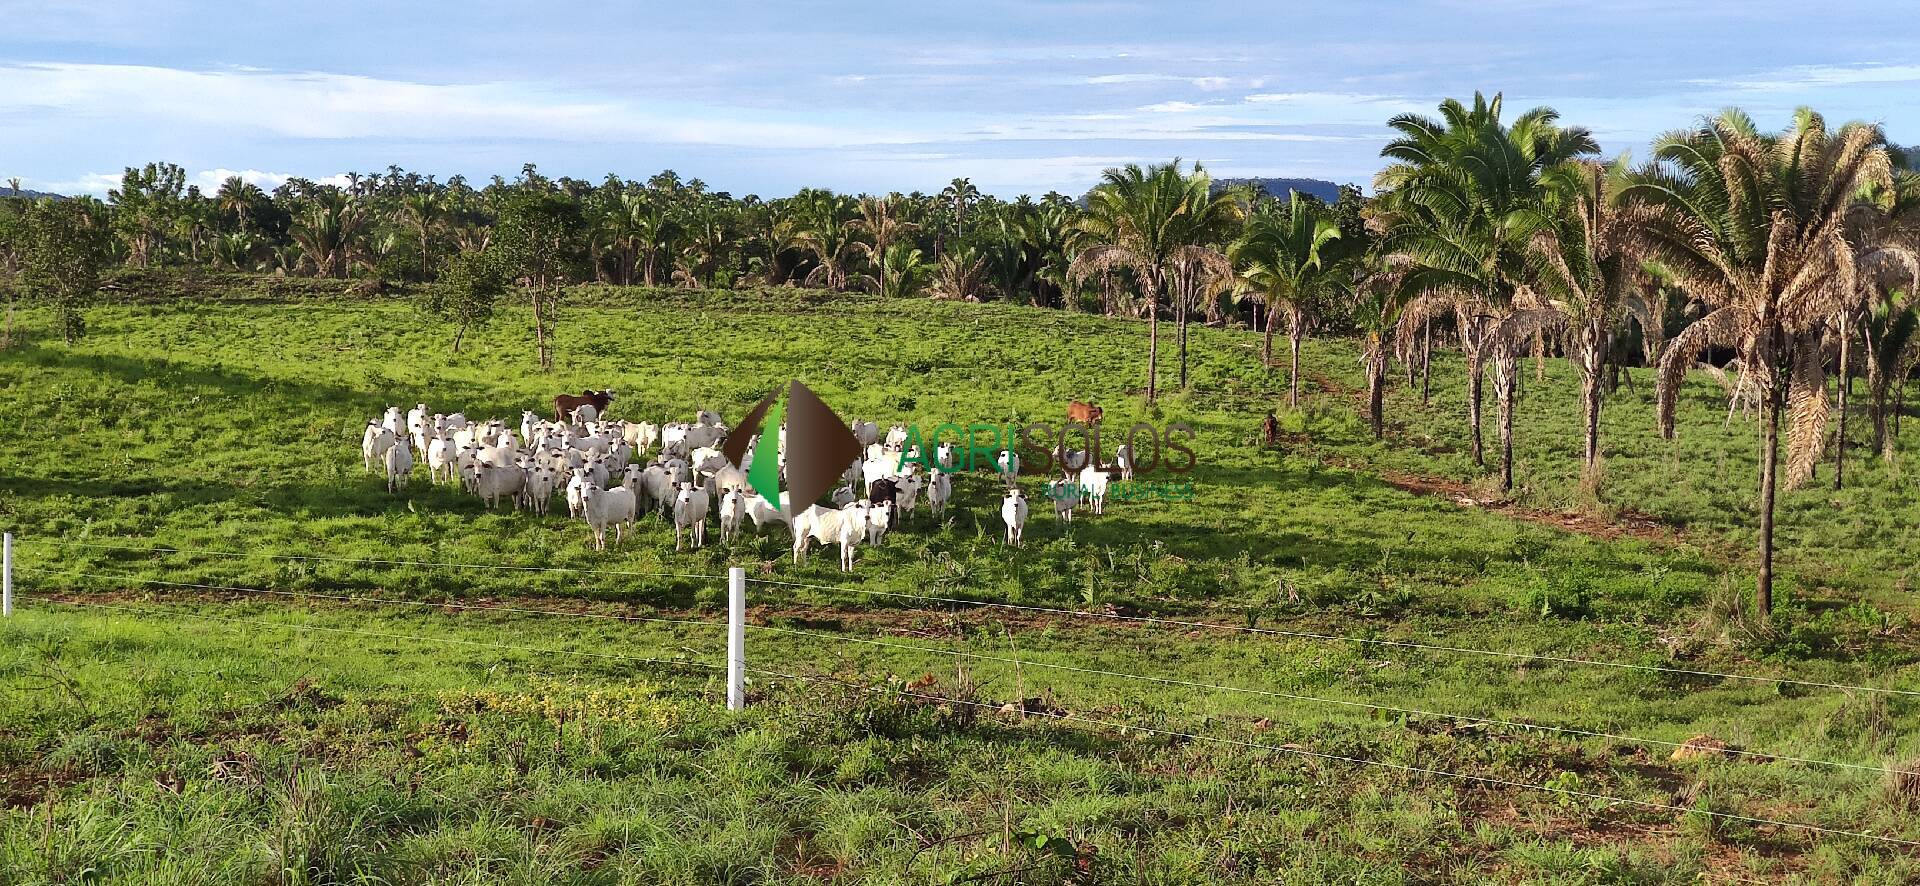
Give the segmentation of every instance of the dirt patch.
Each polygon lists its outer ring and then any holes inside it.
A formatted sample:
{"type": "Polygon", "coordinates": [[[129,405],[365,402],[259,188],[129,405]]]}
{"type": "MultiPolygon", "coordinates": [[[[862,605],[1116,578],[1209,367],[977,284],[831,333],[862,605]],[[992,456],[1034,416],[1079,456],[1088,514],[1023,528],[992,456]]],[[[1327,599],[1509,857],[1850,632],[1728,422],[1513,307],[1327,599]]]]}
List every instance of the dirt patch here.
{"type": "MultiPolygon", "coordinates": [[[[1687,543],[1704,550],[1711,548],[1684,535],[1680,529],[1647,515],[1626,511],[1610,519],[1582,513],[1546,510],[1520,504],[1511,499],[1485,499],[1477,497],[1474,485],[1468,482],[1375,467],[1359,460],[1314,451],[1314,456],[1326,464],[1372,474],[1394,487],[1414,494],[1444,498],[1461,506],[1490,511],[1512,518],[1605,540],[1636,539],[1669,546],[1687,543]]],[[[1367,406],[1362,392],[1346,388],[1322,373],[1314,373],[1310,379],[1325,391],[1354,399],[1363,413],[1367,406]]],[[[1397,429],[1389,425],[1388,438],[1397,437],[1397,429]]]]}

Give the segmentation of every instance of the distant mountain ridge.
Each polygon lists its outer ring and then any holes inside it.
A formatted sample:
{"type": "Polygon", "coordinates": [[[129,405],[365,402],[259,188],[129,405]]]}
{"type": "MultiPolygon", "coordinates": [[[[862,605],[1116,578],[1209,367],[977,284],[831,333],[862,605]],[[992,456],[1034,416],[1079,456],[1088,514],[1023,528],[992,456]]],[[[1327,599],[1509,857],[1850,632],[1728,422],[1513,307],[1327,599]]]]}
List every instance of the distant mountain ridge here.
{"type": "Polygon", "coordinates": [[[1339,196],[1339,185],[1330,181],[1306,178],[1270,178],[1249,177],[1245,178],[1217,178],[1212,182],[1216,192],[1225,188],[1244,185],[1254,187],[1280,200],[1287,200],[1294,191],[1315,197],[1328,204],[1336,202],[1339,196]]]}
{"type": "Polygon", "coordinates": [[[42,192],[24,189],[15,189],[11,187],[0,187],[0,198],[17,198],[35,199],[50,198],[58,200],[69,199],[64,195],[47,192],[42,192]]]}

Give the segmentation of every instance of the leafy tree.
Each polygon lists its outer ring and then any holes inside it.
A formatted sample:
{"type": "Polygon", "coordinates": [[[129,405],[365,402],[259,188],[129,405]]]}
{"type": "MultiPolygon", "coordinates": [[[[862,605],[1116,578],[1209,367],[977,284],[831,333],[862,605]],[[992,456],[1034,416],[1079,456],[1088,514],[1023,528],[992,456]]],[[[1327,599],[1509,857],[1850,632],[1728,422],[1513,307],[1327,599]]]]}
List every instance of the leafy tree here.
{"type": "Polygon", "coordinates": [[[1250,217],[1240,238],[1231,246],[1228,253],[1245,284],[1264,299],[1267,319],[1262,351],[1263,364],[1271,365],[1272,330],[1283,310],[1288,314],[1291,363],[1289,383],[1289,407],[1298,408],[1300,352],[1308,315],[1318,300],[1323,300],[1341,269],[1322,258],[1326,245],[1342,236],[1339,227],[1324,206],[1294,191],[1287,205],[1264,207],[1250,217]]]}
{"type": "Polygon", "coordinates": [[[185,190],[185,170],[174,163],[148,163],[143,168],[125,168],[120,188],[109,190],[109,200],[114,209],[112,217],[115,230],[127,244],[130,262],[144,269],[165,252],[167,233],[174,228],[185,190]]]}
{"type": "Polygon", "coordinates": [[[1858,296],[1853,246],[1847,239],[1847,215],[1862,207],[1857,196],[1871,191],[1890,192],[1894,184],[1882,133],[1874,126],[1853,123],[1831,132],[1818,114],[1802,108],[1787,132],[1763,135],[1746,114],[1732,109],[1694,129],[1666,135],[1655,144],[1654,160],[1622,194],[1650,209],[1649,223],[1635,229],[1669,274],[1689,293],[1713,309],[1672,339],[1661,360],[1656,412],[1661,433],[1671,438],[1676,391],[1697,354],[1709,347],[1735,348],[1760,395],[1760,557],[1755,603],[1763,619],[1771,612],[1780,412],[1791,403],[1788,486],[1812,476],[1826,431],[1825,340],[1838,313],[1858,296]]]}
{"type": "Polygon", "coordinates": [[[1118,268],[1130,268],[1145,301],[1149,325],[1147,396],[1150,403],[1157,399],[1158,318],[1162,296],[1172,291],[1183,323],[1192,288],[1202,279],[1193,269],[1228,266],[1224,256],[1204,245],[1236,208],[1230,198],[1211,195],[1211,179],[1197,167],[1191,176],[1182,173],[1177,162],[1144,168],[1134,164],[1104,172],[1102,183],[1090,193],[1088,210],[1076,227],[1076,241],[1084,245],[1071,266],[1069,275],[1075,285],[1118,268]]]}
{"type": "Polygon", "coordinates": [[[498,253],[487,250],[461,252],[451,257],[442,268],[440,286],[428,287],[421,301],[421,308],[429,314],[456,325],[457,330],[452,345],[452,351],[459,354],[464,336],[470,328],[483,327],[493,319],[498,300],[506,293],[511,282],[498,253]]]}
{"type": "Polygon", "coordinates": [[[1490,361],[1500,415],[1502,489],[1513,488],[1513,420],[1518,387],[1518,348],[1559,315],[1523,295],[1533,278],[1531,242],[1549,217],[1541,176],[1546,170],[1598,149],[1587,129],[1558,127],[1558,113],[1542,106],[1520,115],[1509,125],[1502,121],[1502,96],[1489,99],[1477,93],[1471,107],[1451,98],[1440,104],[1440,120],[1405,114],[1388,121],[1399,134],[1381,153],[1395,161],[1376,176],[1376,187],[1385,193],[1389,247],[1407,259],[1410,284],[1422,295],[1407,305],[1407,314],[1422,321],[1441,312],[1451,312],[1468,364],[1468,402],[1474,462],[1485,465],[1481,431],[1483,376],[1490,361]]]}
{"type": "Polygon", "coordinates": [[[100,270],[110,257],[110,238],[105,217],[93,200],[45,200],[33,205],[26,217],[26,240],[20,276],[21,285],[27,300],[51,307],[64,340],[69,343],[86,333],[82,312],[98,295],[100,270]]]}
{"type": "Polygon", "coordinates": [[[1532,243],[1541,263],[1536,276],[1538,289],[1565,318],[1572,334],[1571,354],[1581,373],[1584,426],[1583,471],[1590,486],[1599,480],[1599,422],[1609,340],[1630,292],[1645,281],[1640,267],[1643,255],[1633,229],[1645,220],[1635,206],[1621,204],[1617,197],[1629,179],[1625,158],[1610,164],[1571,160],[1546,172],[1542,180],[1553,196],[1556,212],[1532,243]]]}
{"type": "Polygon", "coordinates": [[[931,284],[936,266],[925,261],[922,250],[908,243],[900,242],[894,244],[888,252],[881,271],[881,295],[887,298],[907,298],[917,296],[927,291],[931,284]]]}
{"type": "Polygon", "coordinates": [[[574,258],[572,248],[581,238],[586,226],[578,202],[533,175],[530,169],[521,182],[509,189],[501,196],[496,237],[505,263],[524,285],[533,315],[537,359],[542,369],[551,369],[553,364],[550,342],[554,314],[574,258]]]}

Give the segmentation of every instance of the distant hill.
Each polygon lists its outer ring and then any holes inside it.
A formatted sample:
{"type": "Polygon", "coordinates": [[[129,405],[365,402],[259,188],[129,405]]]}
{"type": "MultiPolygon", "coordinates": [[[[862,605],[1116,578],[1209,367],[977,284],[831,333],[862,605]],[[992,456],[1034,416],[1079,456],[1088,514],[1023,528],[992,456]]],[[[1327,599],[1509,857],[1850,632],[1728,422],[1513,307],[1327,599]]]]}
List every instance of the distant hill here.
{"type": "Polygon", "coordinates": [[[66,195],[22,189],[16,189],[9,187],[0,187],[0,198],[16,197],[30,199],[52,198],[58,200],[67,199],[66,195]]]}
{"type": "Polygon", "coordinates": [[[1213,185],[1216,192],[1225,188],[1242,185],[1251,185],[1280,200],[1289,199],[1291,194],[1296,191],[1315,197],[1328,204],[1336,202],[1339,196],[1339,185],[1330,181],[1302,178],[1221,178],[1214,180],[1213,185]]]}

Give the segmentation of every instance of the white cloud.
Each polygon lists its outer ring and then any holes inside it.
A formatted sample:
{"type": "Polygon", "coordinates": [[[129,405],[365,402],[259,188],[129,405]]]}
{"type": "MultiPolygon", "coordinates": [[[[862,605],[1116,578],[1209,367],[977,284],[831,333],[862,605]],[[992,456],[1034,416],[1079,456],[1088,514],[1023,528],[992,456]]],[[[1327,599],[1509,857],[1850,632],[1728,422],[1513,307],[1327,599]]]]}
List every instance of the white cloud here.
{"type": "Polygon", "coordinates": [[[1686,80],[1690,85],[1729,88],[1750,91],[1780,91],[1797,89],[1878,84],[1912,83],[1920,80],[1920,65],[1893,65],[1868,64],[1864,65],[1802,65],[1755,74],[1749,77],[1686,80]]]}
{"type": "Polygon", "coordinates": [[[122,180],[122,173],[85,173],[74,179],[61,181],[51,180],[23,179],[23,186],[27,189],[72,196],[85,194],[104,198],[109,190],[119,187],[122,180]]]}
{"type": "Polygon", "coordinates": [[[1167,101],[1143,106],[1138,110],[1159,113],[1183,113],[1197,110],[1203,107],[1202,105],[1183,101],[1167,101]]]}
{"type": "Polygon", "coordinates": [[[577,96],[522,83],[429,84],[323,72],[294,73],[233,69],[199,71],[147,66],[63,63],[0,65],[0,113],[64,112],[138,120],[154,118],[170,126],[199,126],[261,131],[276,136],[304,139],[398,138],[402,139],[543,138],[587,142],[610,140],[806,148],[913,141],[905,132],[825,125],[754,111],[718,109],[682,113],[609,98],[577,96]]]}

